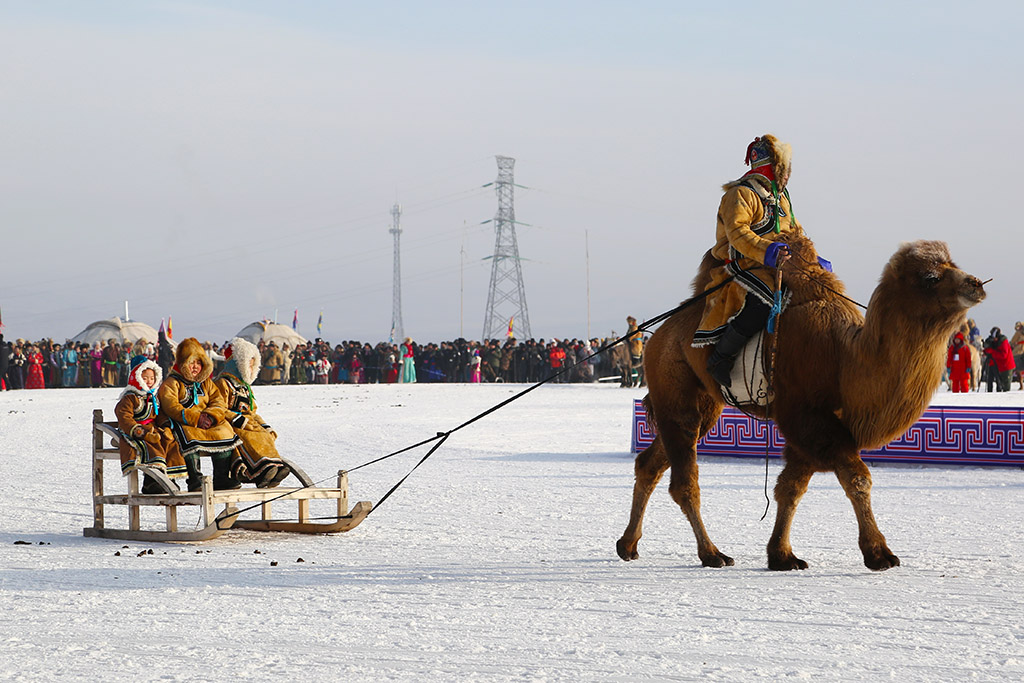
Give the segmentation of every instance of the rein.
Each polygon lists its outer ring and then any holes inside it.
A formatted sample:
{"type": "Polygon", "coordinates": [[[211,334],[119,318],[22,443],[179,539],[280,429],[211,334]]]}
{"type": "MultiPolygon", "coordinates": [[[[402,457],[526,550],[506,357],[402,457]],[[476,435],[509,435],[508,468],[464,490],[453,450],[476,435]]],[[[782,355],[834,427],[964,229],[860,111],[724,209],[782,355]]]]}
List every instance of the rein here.
{"type": "MultiPolygon", "coordinates": [[[[864,305],[827,284],[817,277],[811,274],[807,268],[802,267],[798,269],[810,280],[839,297],[867,311],[867,306],[864,305]]],[[[817,263],[812,262],[800,255],[791,253],[791,256],[808,265],[817,265],[817,263]]]]}

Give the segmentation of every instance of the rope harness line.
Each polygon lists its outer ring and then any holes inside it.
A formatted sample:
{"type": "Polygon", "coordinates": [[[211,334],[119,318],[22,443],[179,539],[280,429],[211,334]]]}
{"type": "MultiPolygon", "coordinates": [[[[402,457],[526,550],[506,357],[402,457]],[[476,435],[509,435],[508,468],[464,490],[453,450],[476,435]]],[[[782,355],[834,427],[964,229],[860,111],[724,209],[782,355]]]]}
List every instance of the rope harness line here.
{"type": "MultiPolygon", "coordinates": [[[[839,297],[867,311],[867,306],[846,295],[825,283],[820,279],[809,274],[807,268],[799,268],[800,271],[810,280],[839,297]]],[[[798,254],[791,254],[791,256],[796,258],[806,264],[811,265],[820,265],[809,260],[798,254]]]]}
{"type": "MultiPolygon", "coordinates": [[[[428,444],[435,443],[422,458],[393,486],[381,498],[372,508],[367,516],[375,511],[428,459],[440,448],[451,435],[473,424],[571,370],[576,366],[593,358],[662,322],[679,312],[703,300],[709,295],[727,285],[735,279],[734,275],[684,301],[677,306],[638,325],[636,330],[603,345],[592,353],[573,365],[565,365],[558,371],[515,394],[447,431],[439,431],[433,436],[351,468],[346,472],[351,472],[402,454],[428,444]]],[[[333,477],[326,477],[307,485],[287,491],[278,496],[245,508],[224,512],[215,519],[218,529],[222,520],[237,516],[266,504],[287,498],[297,491],[318,485],[333,477]]],[[[769,396],[772,388],[778,332],[778,315],[775,320],[775,328],[769,347],[768,370],[766,374],[769,396]]],[[[866,307],[841,293],[806,272],[806,268],[798,268],[810,279],[839,296],[865,309],[866,307]]],[[[768,501],[762,521],[771,505],[767,492],[769,433],[766,429],[765,497],[768,501]]],[[[780,266],[776,271],[776,292],[780,291],[782,271],[780,266]]],[[[758,265],[747,269],[741,269],[740,273],[761,269],[766,266],[758,265]]],[[[769,402],[764,419],[754,417],[766,423],[772,419],[768,417],[770,406],[769,402]]],[[[346,516],[334,516],[310,518],[311,519],[342,519],[346,516]]],[[[808,260],[796,255],[799,260],[811,264],[808,260]]]]}
{"type": "MultiPolygon", "coordinates": [[[[397,482],[373,507],[367,517],[371,514],[405,482],[411,474],[436,452],[451,435],[471,425],[562,375],[581,363],[586,362],[617,345],[643,332],[704,299],[709,295],[722,288],[733,280],[735,276],[731,276],[725,280],[684,301],[674,308],[639,324],[636,330],[605,344],[589,355],[572,365],[567,365],[556,372],[447,431],[437,432],[434,436],[351,468],[346,472],[351,472],[399,455],[430,443],[436,442],[408,473],[397,482]]],[[[328,481],[329,476],[308,485],[285,492],[278,496],[256,504],[230,512],[226,511],[214,519],[219,529],[222,520],[257,508],[264,504],[288,498],[295,492],[328,481]]],[[[338,515],[322,519],[339,519],[338,515]]],[[[753,270],[763,267],[757,266],[746,270],[753,270]]]]}

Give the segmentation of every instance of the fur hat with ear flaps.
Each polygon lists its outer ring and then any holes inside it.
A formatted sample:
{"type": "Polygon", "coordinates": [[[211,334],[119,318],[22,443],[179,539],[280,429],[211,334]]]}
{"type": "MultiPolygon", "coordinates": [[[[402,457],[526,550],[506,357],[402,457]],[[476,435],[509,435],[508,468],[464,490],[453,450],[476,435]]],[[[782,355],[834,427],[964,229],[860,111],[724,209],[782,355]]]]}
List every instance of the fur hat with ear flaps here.
{"type": "MultiPolygon", "coordinates": [[[[778,140],[774,135],[766,134],[754,139],[747,147],[744,163],[750,166],[750,170],[740,179],[726,184],[724,189],[736,184],[751,176],[759,176],[771,182],[781,183],[788,175],[791,170],[792,156],[792,150],[791,146],[778,140]]],[[[780,184],[779,190],[783,189],[780,184]]]]}
{"type": "Polygon", "coordinates": [[[251,385],[258,375],[261,364],[261,358],[259,350],[255,345],[242,338],[237,337],[232,339],[225,353],[227,361],[222,372],[236,376],[246,384],[251,385]],[[255,364],[251,363],[255,359],[255,364]]]}
{"type": "Polygon", "coordinates": [[[174,370],[183,378],[188,379],[184,373],[184,369],[188,362],[194,358],[199,360],[202,366],[197,377],[190,379],[194,382],[203,382],[211,376],[214,365],[200,343],[194,336],[182,341],[175,350],[175,357],[174,370]]]}

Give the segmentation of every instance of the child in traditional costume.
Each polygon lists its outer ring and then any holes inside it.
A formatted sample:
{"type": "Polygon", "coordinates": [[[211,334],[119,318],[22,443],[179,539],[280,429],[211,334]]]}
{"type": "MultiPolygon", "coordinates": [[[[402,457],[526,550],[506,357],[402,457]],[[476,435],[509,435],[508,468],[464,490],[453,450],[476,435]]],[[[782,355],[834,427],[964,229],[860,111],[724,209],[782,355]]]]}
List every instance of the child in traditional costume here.
{"type": "Polygon", "coordinates": [[[162,421],[169,426],[184,457],[188,473],[188,487],[191,492],[201,488],[201,472],[198,453],[210,452],[213,465],[213,484],[215,489],[235,489],[241,485],[230,473],[231,452],[240,442],[227,420],[229,415],[224,398],[211,378],[212,362],[196,338],[187,338],[178,345],[175,354],[175,363],[170,374],[160,387],[158,393],[162,421]]]}
{"type": "Polygon", "coordinates": [[[241,481],[254,483],[259,488],[275,487],[290,473],[290,469],[282,462],[275,445],[277,435],[256,412],[257,407],[253,396],[252,383],[260,374],[260,352],[255,345],[243,339],[235,337],[225,351],[226,362],[216,381],[216,386],[225,399],[229,413],[227,419],[242,443],[235,448],[231,461],[231,474],[241,481]]]}
{"type": "MultiPolygon", "coordinates": [[[[141,465],[157,468],[162,471],[171,479],[184,477],[187,472],[184,460],[173,436],[168,429],[157,427],[156,420],[160,413],[159,403],[155,391],[162,379],[162,372],[158,365],[140,355],[132,359],[127,388],[123,391],[115,408],[115,413],[122,436],[119,440],[119,447],[122,473],[126,475],[141,465]]],[[[143,494],[156,494],[165,492],[155,479],[145,474],[142,490],[143,494]]]]}

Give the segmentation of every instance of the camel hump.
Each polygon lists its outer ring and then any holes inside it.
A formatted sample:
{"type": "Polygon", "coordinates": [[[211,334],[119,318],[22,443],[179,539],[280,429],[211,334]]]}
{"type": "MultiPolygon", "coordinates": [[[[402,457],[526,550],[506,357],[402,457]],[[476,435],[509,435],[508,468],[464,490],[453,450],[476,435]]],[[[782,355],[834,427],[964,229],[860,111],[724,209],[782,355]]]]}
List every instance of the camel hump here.
{"type": "Polygon", "coordinates": [[[779,235],[777,240],[786,243],[789,247],[792,254],[805,261],[816,262],[818,255],[816,248],[812,240],[801,230],[792,230],[779,235]]]}

